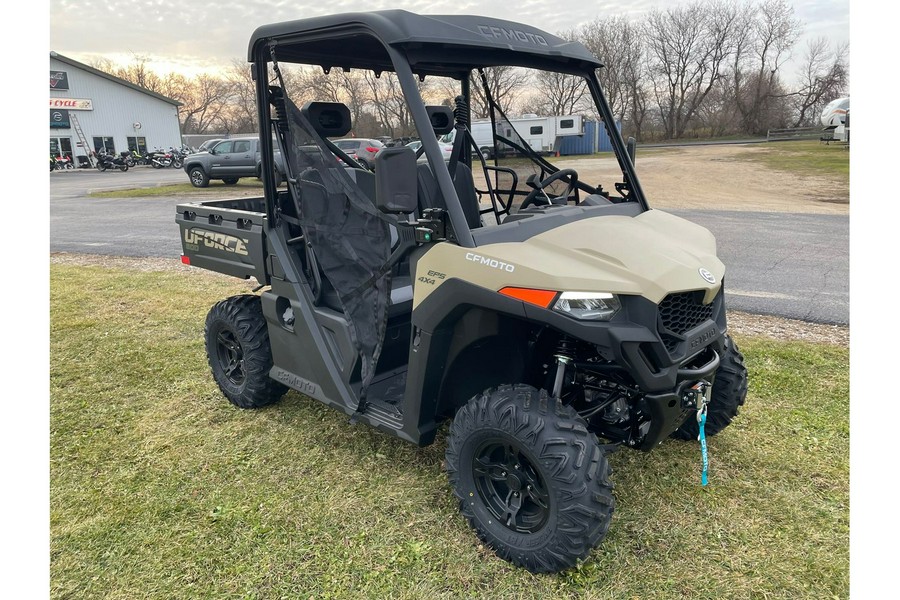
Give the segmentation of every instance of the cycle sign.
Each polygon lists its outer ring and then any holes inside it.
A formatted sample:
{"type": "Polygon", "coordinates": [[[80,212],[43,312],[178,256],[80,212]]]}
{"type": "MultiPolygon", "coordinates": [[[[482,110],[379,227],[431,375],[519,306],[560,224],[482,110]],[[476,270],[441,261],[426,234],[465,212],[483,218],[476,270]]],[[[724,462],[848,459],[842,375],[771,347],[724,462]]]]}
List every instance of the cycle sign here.
{"type": "Polygon", "coordinates": [[[93,110],[91,99],[61,98],[50,98],[49,103],[49,109],[82,110],[93,110]]]}

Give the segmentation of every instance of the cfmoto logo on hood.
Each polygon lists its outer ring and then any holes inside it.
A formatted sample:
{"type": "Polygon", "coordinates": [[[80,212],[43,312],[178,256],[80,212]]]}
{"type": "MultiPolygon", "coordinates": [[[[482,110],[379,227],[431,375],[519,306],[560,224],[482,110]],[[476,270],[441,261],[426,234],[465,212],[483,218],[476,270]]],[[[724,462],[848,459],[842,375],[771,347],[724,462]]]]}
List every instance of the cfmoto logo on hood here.
{"type": "Polygon", "coordinates": [[[716,280],[711,272],[704,268],[700,268],[699,271],[700,276],[706,281],[711,284],[715,284],[716,280]]]}

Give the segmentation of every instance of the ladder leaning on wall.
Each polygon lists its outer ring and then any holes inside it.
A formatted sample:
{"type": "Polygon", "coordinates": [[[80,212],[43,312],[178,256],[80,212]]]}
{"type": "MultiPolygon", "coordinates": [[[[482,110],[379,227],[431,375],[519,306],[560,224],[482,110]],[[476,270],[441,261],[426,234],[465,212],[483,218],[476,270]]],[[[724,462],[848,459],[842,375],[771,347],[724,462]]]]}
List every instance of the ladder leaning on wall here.
{"type": "Polygon", "coordinates": [[[95,166],[94,160],[91,151],[90,147],[83,131],[75,114],[71,114],[71,120],[80,143],[92,168],[95,166]]]}

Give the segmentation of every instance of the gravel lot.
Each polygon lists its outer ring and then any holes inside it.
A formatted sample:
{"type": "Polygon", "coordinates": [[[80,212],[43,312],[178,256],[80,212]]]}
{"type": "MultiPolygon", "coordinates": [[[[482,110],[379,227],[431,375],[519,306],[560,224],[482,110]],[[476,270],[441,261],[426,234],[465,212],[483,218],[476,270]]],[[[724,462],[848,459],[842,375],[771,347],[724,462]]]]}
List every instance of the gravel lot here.
{"type": "MultiPolygon", "coordinates": [[[[849,183],[826,177],[808,176],[772,170],[759,163],[740,159],[740,155],[772,152],[772,147],[760,144],[721,145],[667,148],[663,150],[648,150],[644,157],[638,148],[636,165],[641,184],[652,207],[663,209],[704,209],[849,215],[849,183]]],[[[606,182],[615,180],[619,171],[613,158],[593,159],[575,158],[559,164],[578,170],[579,179],[590,182],[599,181],[606,182]]]]}

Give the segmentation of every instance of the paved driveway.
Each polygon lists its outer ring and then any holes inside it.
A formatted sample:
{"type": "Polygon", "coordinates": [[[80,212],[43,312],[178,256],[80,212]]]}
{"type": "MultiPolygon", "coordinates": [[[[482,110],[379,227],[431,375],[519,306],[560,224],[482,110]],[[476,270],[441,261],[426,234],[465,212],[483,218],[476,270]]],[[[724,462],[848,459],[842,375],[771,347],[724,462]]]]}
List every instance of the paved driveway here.
{"type": "MultiPolygon", "coordinates": [[[[845,215],[667,209],[671,212],[707,227],[716,235],[719,255],[728,268],[726,290],[730,309],[818,322],[849,324],[849,217],[845,215]]],[[[138,168],[125,172],[73,172],[53,173],[50,177],[50,251],[56,251],[131,256],[179,257],[181,250],[175,218],[175,205],[187,199],[174,197],[142,198],[89,198],[88,190],[100,188],[146,186],[187,181],[182,170],[138,168]]]]}

